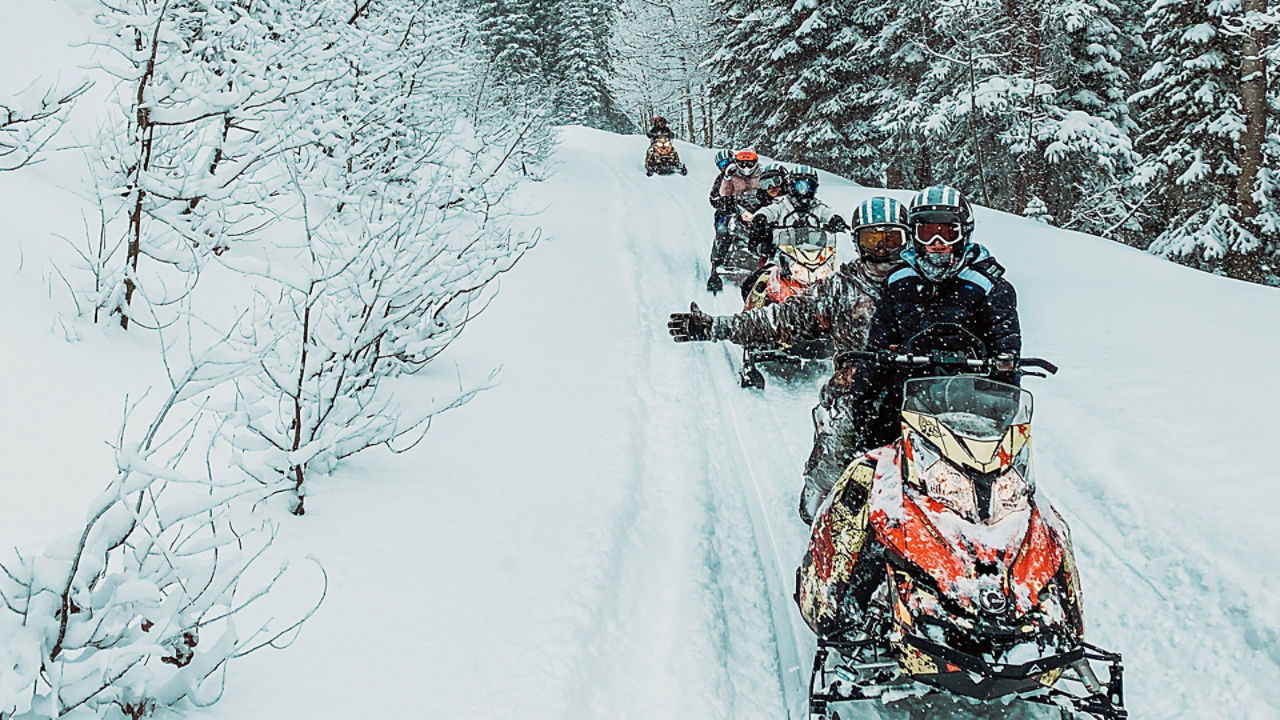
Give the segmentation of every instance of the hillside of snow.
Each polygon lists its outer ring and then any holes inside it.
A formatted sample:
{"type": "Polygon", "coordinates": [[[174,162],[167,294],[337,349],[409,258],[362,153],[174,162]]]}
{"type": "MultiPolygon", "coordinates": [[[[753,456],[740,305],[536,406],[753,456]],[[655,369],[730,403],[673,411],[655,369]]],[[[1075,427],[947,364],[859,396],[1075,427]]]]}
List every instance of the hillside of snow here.
{"type": "MultiPolygon", "coordinates": [[[[289,649],[252,655],[232,667],[221,702],[188,715],[206,718],[799,718],[803,713],[813,641],[789,597],[807,532],[795,513],[822,364],[790,379],[771,375],[763,393],[737,387],[740,352],[730,345],[674,345],[666,333],[667,314],[694,302],[723,315],[739,309],[732,291],[713,298],[703,290],[711,237],[712,151],[678,143],[690,175],[645,178],[641,165],[646,139],[565,127],[551,177],[524,189],[525,226],[543,230],[540,244],[503,280],[498,298],[427,375],[400,380],[399,393],[427,404],[442,385],[480,383],[499,367],[494,387],[437,419],[423,442],[407,454],[362,454],[310,491],[306,517],[280,516],[279,548],[287,555],[318,558],[329,575],[328,597],[289,649]]],[[[1270,406],[1280,397],[1280,291],[1194,272],[1111,242],[979,210],[976,235],[1005,266],[1019,296],[1025,351],[1061,365],[1056,378],[1026,382],[1036,399],[1037,482],[1071,526],[1083,580],[1090,640],[1125,656],[1128,706],[1134,718],[1280,718],[1280,528],[1272,518],[1280,493],[1270,449],[1280,427],[1270,406]]],[[[80,165],[75,149],[54,149],[45,163],[0,176],[0,299],[8,309],[0,343],[0,446],[4,447],[0,547],[31,549],[79,529],[88,502],[115,470],[110,447],[125,405],[161,383],[164,372],[152,337],[77,318],[56,270],[71,254],[63,238],[83,237],[80,165]]],[[[872,191],[824,174],[820,196],[845,216],[872,191]]],[[[91,96],[59,146],[66,148],[94,123],[91,96]]],[[[32,31],[5,52],[17,56],[52,40],[32,31]]],[[[871,706],[855,717],[899,717],[912,712],[871,706]]],[[[946,710],[956,717],[1007,717],[1002,710],[946,710]]]]}

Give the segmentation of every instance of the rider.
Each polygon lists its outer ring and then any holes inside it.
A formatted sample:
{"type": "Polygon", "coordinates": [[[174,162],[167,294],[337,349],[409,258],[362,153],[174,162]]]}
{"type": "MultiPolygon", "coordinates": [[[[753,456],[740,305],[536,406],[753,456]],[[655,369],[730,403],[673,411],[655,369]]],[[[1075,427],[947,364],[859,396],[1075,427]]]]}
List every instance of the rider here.
{"type": "MultiPolygon", "coordinates": [[[[715,228],[717,243],[721,235],[727,233],[727,219],[732,213],[732,206],[720,193],[721,184],[725,178],[726,173],[734,158],[734,151],[726,149],[717,152],[715,160],[718,170],[718,174],[712,185],[709,195],[709,202],[715,210],[715,228]]],[[[715,253],[713,249],[713,275],[715,264],[715,253]]]]}
{"type": "Polygon", "coordinates": [[[735,151],[733,161],[725,172],[725,176],[721,183],[720,190],[721,197],[729,198],[740,193],[758,189],[760,185],[759,178],[758,155],[754,150],[747,148],[735,151]]]}
{"type": "MultiPolygon", "coordinates": [[[[728,231],[728,220],[736,210],[733,198],[718,195],[718,188],[713,188],[712,204],[717,207],[717,233],[711,255],[711,273],[707,282],[707,290],[714,293],[723,289],[723,282],[718,273],[719,268],[727,258],[733,239],[728,231]]],[[[785,186],[788,174],[782,165],[773,164],[760,170],[758,178],[759,187],[757,194],[759,207],[764,207],[774,202],[785,193],[785,186]]],[[[749,244],[753,249],[767,245],[769,241],[769,230],[763,223],[758,226],[749,226],[748,230],[751,238],[749,244]]],[[[744,288],[750,288],[752,278],[748,277],[744,283],[744,288]]]]}
{"type": "MultiPolygon", "coordinates": [[[[906,263],[888,277],[866,333],[866,350],[883,352],[906,342],[926,328],[942,323],[958,325],[981,339],[989,353],[1000,358],[1002,370],[995,379],[1017,383],[1015,368],[1021,341],[1014,288],[1003,276],[1004,270],[984,247],[972,241],[974,222],[971,207],[959,191],[949,186],[932,186],[917,193],[906,215],[912,241],[900,256],[906,263]]],[[[851,323],[851,319],[839,314],[826,318],[836,343],[833,376],[823,388],[818,435],[833,443],[829,448],[816,449],[806,470],[806,489],[799,513],[810,523],[823,497],[809,488],[809,478],[830,488],[831,476],[843,460],[893,440],[905,373],[879,366],[873,361],[848,357],[848,351],[860,349],[858,345],[841,339],[836,322],[851,323]]],[[[760,339],[769,333],[786,342],[807,320],[781,322],[813,300],[789,302],[728,318],[711,318],[692,305],[689,313],[674,313],[668,326],[676,341],[729,339],[736,342],[742,336],[730,329],[751,319],[760,339]]],[[[821,321],[809,317],[810,333],[821,321]]],[[[955,345],[929,349],[958,349],[955,345]]]]}
{"type": "MultiPolygon", "coordinates": [[[[831,232],[841,232],[847,229],[845,221],[825,204],[816,199],[818,176],[812,167],[803,165],[788,173],[785,198],[754,213],[744,211],[741,215],[743,221],[754,225],[757,217],[775,232],[797,226],[818,227],[831,232]]],[[[760,248],[764,253],[773,248],[760,248]]]]}
{"type": "MultiPolygon", "coordinates": [[[[907,212],[913,240],[901,256],[907,265],[895,271],[888,279],[869,331],[866,349],[877,353],[901,346],[928,327],[953,324],[977,337],[990,355],[999,359],[1000,370],[994,379],[1016,384],[1018,380],[1014,367],[1021,350],[1021,335],[1014,288],[1004,277],[1005,270],[985,247],[973,241],[974,219],[970,205],[958,189],[938,184],[917,192],[907,212]]],[[[847,445],[860,451],[884,446],[896,436],[903,384],[910,375],[901,369],[880,367],[876,361],[864,359],[843,359],[835,356],[836,372],[853,371],[853,380],[841,405],[850,426],[860,429],[847,445]]],[[[962,350],[968,346],[963,337],[939,337],[929,350],[962,350]]]]}
{"type": "MultiPolygon", "coordinates": [[[[852,214],[859,255],[856,261],[843,263],[836,274],[815,284],[807,294],[794,296],[786,302],[723,317],[709,317],[692,304],[689,313],[673,313],[668,327],[676,342],[724,340],[747,346],[773,345],[825,338],[832,339],[838,354],[863,348],[873,309],[886,279],[899,263],[898,254],[907,244],[909,231],[905,206],[892,197],[875,197],[862,202],[852,214]]],[[[820,498],[855,454],[843,451],[838,439],[851,432],[842,422],[835,403],[846,393],[853,377],[849,371],[832,375],[822,390],[819,406],[814,410],[815,432],[814,447],[805,469],[805,489],[801,515],[809,520],[804,507],[812,497],[820,498]]]]}
{"type": "Polygon", "coordinates": [[[665,136],[669,138],[674,136],[668,125],[667,120],[661,116],[656,116],[651,119],[651,126],[646,134],[651,141],[651,143],[659,137],[665,136]]]}

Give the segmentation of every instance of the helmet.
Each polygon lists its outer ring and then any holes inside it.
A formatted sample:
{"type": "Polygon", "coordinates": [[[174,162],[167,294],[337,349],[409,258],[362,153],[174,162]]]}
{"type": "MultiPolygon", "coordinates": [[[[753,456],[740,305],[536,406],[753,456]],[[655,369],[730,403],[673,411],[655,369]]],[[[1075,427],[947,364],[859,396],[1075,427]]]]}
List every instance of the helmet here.
{"type": "Polygon", "coordinates": [[[908,220],[914,239],[919,246],[916,254],[920,262],[919,269],[927,278],[936,282],[953,276],[960,271],[962,259],[969,247],[974,226],[972,211],[967,201],[958,189],[943,185],[934,185],[919,191],[913,199],[908,210],[908,220]],[[921,252],[923,246],[932,245],[937,248],[939,244],[946,249],[938,252],[921,252]]]}
{"type": "Polygon", "coordinates": [[[801,165],[789,173],[789,193],[798,204],[807,205],[813,200],[819,185],[817,172],[811,166],[801,165]]]}
{"type": "Polygon", "coordinates": [[[785,187],[787,183],[788,173],[784,166],[777,164],[772,164],[763,168],[760,175],[760,185],[761,189],[768,190],[774,188],[781,188],[785,194],[785,187]]]}
{"type": "Polygon", "coordinates": [[[665,117],[659,116],[654,116],[651,120],[651,124],[658,125],[667,125],[667,121],[665,117]]]}
{"type": "Polygon", "coordinates": [[[738,170],[739,174],[748,177],[755,174],[758,166],[758,154],[753,150],[748,148],[738,150],[734,155],[734,163],[738,170]]]}
{"type": "Polygon", "coordinates": [[[716,152],[715,161],[718,169],[723,170],[734,160],[734,153],[732,150],[724,149],[716,152]]]}
{"type": "Polygon", "coordinates": [[[867,199],[856,207],[852,215],[851,229],[861,258],[866,262],[883,263],[895,261],[906,246],[911,233],[906,207],[895,198],[878,196],[867,199]]]}

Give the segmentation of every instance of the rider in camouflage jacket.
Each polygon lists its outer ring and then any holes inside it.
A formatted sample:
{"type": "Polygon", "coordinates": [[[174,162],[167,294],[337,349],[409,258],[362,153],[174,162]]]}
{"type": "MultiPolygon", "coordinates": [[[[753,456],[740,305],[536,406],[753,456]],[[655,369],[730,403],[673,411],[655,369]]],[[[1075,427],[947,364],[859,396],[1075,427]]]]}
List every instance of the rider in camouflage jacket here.
{"type": "MultiPolygon", "coordinates": [[[[853,230],[855,238],[892,228],[898,245],[867,248],[858,242],[859,259],[841,265],[835,274],[814,284],[807,292],[779,303],[729,316],[710,318],[706,340],[725,340],[744,346],[769,347],[824,338],[834,341],[836,371],[823,386],[818,405],[813,412],[815,431],[814,445],[804,471],[805,488],[801,499],[801,515],[807,520],[843,470],[861,449],[851,445],[861,434],[848,422],[853,415],[843,406],[854,378],[854,365],[841,359],[842,354],[862,349],[887,276],[900,265],[898,253],[906,242],[905,211],[895,199],[879,197],[864,201],[853,213],[853,230]]],[[[672,315],[672,335],[676,335],[676,315],[672,315]]]]}

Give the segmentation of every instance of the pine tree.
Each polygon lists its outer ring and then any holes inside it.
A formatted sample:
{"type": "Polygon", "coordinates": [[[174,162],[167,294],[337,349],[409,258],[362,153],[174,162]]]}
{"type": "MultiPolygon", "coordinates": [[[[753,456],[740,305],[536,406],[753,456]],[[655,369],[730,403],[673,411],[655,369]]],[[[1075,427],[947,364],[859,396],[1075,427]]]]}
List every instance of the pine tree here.
{"type": "Polygon", "coordinates": [[[765,0],[712,0],[713,15],[723,18],[717,34],[721,39],[717,50],[709,62],[712,74],[709,90],[717,116],[720,142],[735,146],[749,146],[766,140],[762,120],[769,116],[778,100],[778,78],[770,69],[770,59],[776,34],[770,29],[780,22],[784,23],[789,11],[765,0]]]}
{"type": "MultiPolygon", "coordinates": [[[[863,4],[852,0],[803,0],[788,7],[759,6],[744,16],[726,37],[712,61],[717,75],[712,82],[713,98],[722,108],[721,129],[737,144],[753,144],[768,155],[844,173],[863,183],[882,184],[885,163],[878,149],[881,133],[871,124],[874,75],[860,56],[867,42],[866,29],[853,19],[863,4]]],[[[728,10],[732,17],[740,4],[728,10]]]]}
{"type": "MultiPolygon", "coordinates": [[[[1268,279],[1260,263],[1276,250],[1267,237],[1273,237],[1278,223],[1271,173],[1259,173],[1252,187],[1240,192],[1242,148],[1240,139],[1248,130],[1249,120],[1241,101],[1241,70],[1245,61],[1242,7],[1233,2],[1182,0],[1155,0],[1146,12],[1146,27],[1155,61],[1134,98],[1146,130],[1139,143],[1146,156],[1132,181],[1146,196],[1144,220],[1151,240],[1148,250],[1194,266],[1257,281],[1268,279]],[[1264,202],[1242,209],[1240,196],[1264,202]]],[[[1269,167],[1274,159],[1275,140],[1261,148],[1270,156],[1259,160],[1261,167],[1269,167]]],[[[1274,105],[1266,111],[1274,117],[1274,105]]]]}
{"type": "Polygon", "coordinates": [[[514,92],[527,91],[539,85],[538,79],[543,75],[542,46],[535,20],[539,3],[535,0],[476,0],[476,13],[479,34],[488,48],[492,62],[493,83],[514,92]]]}
{"type": "Polygon", "coordinates": [[[554,13],[554,21],[547,23],[548,34],[553,38],[547,49],[544,64],[557,89],[556,108],[560,122],[583,125],[614,131],[625,132],[635,127],[618,107],[609,84],[611,65],[609,57],[609,37],[615,22],[613,0],[558,0],[545,6],[554,13]]]}
{"type": "Polygon", "coordinates": [[[504,88],[507,103],[534,113],[539,105],[548,108],[556,122],[587,125],[604,129],[624,131],[633,127],[617,106],[608,83],[611,68],[608,53],[609,37],[614,25],[615,0],[475,0],[480,34],[491,54],[493,83],[504,88]]]}

